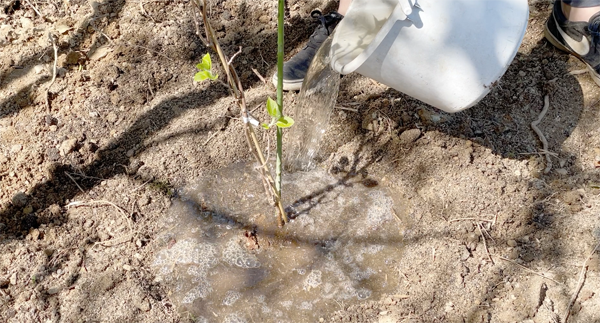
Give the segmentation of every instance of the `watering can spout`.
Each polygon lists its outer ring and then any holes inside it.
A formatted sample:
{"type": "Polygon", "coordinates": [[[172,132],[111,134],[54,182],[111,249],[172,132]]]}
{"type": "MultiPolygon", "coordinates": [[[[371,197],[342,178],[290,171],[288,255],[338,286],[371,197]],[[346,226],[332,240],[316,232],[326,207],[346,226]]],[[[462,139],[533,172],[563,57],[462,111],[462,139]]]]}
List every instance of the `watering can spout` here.
{"type": "Polygon", "coordinates": [[[491,1],[469,0],[353,0],[344,18],[337,27],[333,37],[330,56],[332,68],[342,74],[357,72],[447,112],[457,112],[474,105],[490,91],[490,84],[494,84],[504,73],[515,56],[526,29],[529,8],[527,0],[497,0],[491,1]]]}

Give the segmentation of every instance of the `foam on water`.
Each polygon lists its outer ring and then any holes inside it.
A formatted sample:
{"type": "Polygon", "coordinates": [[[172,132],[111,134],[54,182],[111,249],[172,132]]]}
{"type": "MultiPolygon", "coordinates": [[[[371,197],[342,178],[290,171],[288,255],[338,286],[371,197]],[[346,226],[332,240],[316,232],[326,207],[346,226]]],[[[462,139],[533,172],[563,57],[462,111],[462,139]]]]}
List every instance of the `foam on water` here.
{"type": "Polygon", "coordinates": [[[399,278],[393,264],[402,252],[402,232],[409,224],[394,217],[394,212],[402,219],[408,221],[403,200],[384,187],[364,187],[359,180],[339,180],[320,170],[291,174],[284,178],[283,190],[294,219],[282,229],[277,228],[273,208],[264,203],[262,182],[254,175],[253,166],[239,164],[208,175],[181,192],[182,197],[174,202],[163,223],[164,228],[152,265],[158,278],[169,291],[170,298],[181,312],[197,317],[197,322],[312,322],[327,316],[338,308],[337,302],[349,304],[367,299],[377,299],[383,294],[395,294],[399,278]]]}

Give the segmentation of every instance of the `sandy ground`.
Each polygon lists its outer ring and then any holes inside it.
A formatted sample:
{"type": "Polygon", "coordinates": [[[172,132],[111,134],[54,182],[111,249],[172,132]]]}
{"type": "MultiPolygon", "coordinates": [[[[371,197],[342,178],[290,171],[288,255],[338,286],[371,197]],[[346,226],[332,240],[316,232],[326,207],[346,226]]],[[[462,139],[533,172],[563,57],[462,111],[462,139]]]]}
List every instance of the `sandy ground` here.
{"type": "MultiPolygon", "coordinates": [[[[171,299],[172,291],[158,280],[150,266],[161,246],[157,241],[161,222],[180,189],[207,173],[250,159],[237,107],[225,87],[217,82],[194,84],[195,65],[207,50],[196,34],[190,1],[37,1],[3,0],[0,15],[0,319],[5,322],[190,322],[194,319],[180,313],[171,299]],[[54,53],[48,32],[55,34],[58,53],[57,79],[52,83],[54,53]]],[[[399,280],[396,292],[378,299],[346,303],[320,314],[324,322],[563,322],[570,308],[570,322],[600,322],[600,258],[592,251],[600,239],[600,92],[578,60],[557,50],[543,38],[543,25],[551,10],[550,2],[530,0],[531,14],[523,45],[503,79],[479,105],[458,114],[447,114],[357,74],[343,77],[338,103],[325,138],[318,167],[334,174],[366,175],[395,190],[407,203],[403,254],[399,254],[389,273],[399,280]],[[530,125],[541,112],[547,95],[550,108],[539,126],[547,139],[552,169],[544,173],[547,164],[540,141],[530,125]]],[[[231,55],[243,47],[235,62],[252,108],[276,92],[256,75],[270,77],[276,68],[276,1],[212,1],[211,16],[224,49],[231,55]]],[[[315,29],[309,14],[312,9],[333,10],[337,4],[314,0],[290,1],[286,48],[289,58],[315,29]]],[[[295,104],[298,93],[285,93],[286,104],[295,104]]]]}

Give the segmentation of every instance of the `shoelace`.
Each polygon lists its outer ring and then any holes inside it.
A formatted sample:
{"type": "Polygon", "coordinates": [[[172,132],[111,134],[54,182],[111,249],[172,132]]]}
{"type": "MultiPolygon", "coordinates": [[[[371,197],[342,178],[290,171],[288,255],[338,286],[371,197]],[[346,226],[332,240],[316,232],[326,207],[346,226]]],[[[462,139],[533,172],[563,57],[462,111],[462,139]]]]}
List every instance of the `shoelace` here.
{"type": "Polygon", "coordinates": [[[329,31],[328,30],[326,21],[325,17],[320,10],[313,10],[311,13],[311,17],[316,20],[318,20],[323,28],[325,28],[327,35],[329,35],[329,31]]]}
{"type": "MultiPolygon", "coordinates": [[[[321,10],[313,10],[311,13],[311,17],[319,22],[320,26],[318,26],[314,33],[311,35],[309,40],[305,48],[307,47],[318,48],[320,45],[320,41],[318,44],[314,44],[314,39],[319,33],[323,29],[327,37],[330,35],[329,26],[333,21],[328,21],[327,16],[322,14],[321,10]]],[[[333,13],[329,15],[333,18],[332,20],[336,18],[333,13]]]]}

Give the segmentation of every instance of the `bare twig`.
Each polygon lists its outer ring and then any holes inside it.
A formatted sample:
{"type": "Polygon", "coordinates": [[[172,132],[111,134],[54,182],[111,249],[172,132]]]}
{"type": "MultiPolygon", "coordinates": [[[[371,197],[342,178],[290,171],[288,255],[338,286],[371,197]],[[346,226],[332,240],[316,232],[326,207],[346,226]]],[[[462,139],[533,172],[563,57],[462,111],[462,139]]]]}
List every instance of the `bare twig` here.
{"type": "Polygon", "coordinates": [[[335,108],[342,110],[344,110],[354,112],[359,112],[359,110],[358,109],[350,108],[342,106],[337,106],[336,104],[335,108]]]}
{"type": "Polygon", "coordinates": [[[239,46],[239,50],[232,56],[231,57],[227,63],[227,65],[231,65],[236,56],[238,56],[242,51],[242,46],[239,46]]]}
{"type": "Polygon", "coordinates": [[[569,320],[571,310],[584,284],[586,278],[586,274],[588,269],[588,262],[596,251],[600,246],[600,241],[599,241],[584,262],[580,273],[578,283],[575,291],[571,298],[567,308],[565,316],[564,323],[568,323],[568,318],[569,320]]]}
{"type": "Polygon", "coordinates": [[[127,45],[135,47],[138,47],[146,50],[164,58],[172,62],[175,61],[171,58],[163,54],[153,50],[147,47],[139,45],[133,44],[131,42],[125,41],[124,43],[127,45]]]}
{"type": "Polygon", "coordinates": [[[511,260],[501,256],[496,256],[500,259],[515,265],[524,269],[532,273],[541,277],[549,280],[555,283],[560,285],[561,283],[553,279],[546,276],[542,273],[537,272],[529,268],[511,260]]]}
{"type": "Polygon", "coordinates": [[[25,0],[26,3],[35,11],[37,15],[41,17],[42,19],[47,20],[39,11],[36,6],[33,5],[29,0],[25,0]]]}
{"type": "MultiPolygon", "coordinates": [[[[549,96],[545,94],[544,101],[544,106],[542,110],[537,119],[532,122],[531,126],[538,136],[543,145],[542,153],[548,152],[548,143],[544,135],[541,130],[537,127],[538,125],[544,117],[548,110],[549,106],[549,96]]],[[[546,160],[546,167],[544,170],[545,174],[549,173],[552,167],[552,162],[550,158],[549,154],[545,154],[546,160]]]]}
{"type": "Polygon", "coordinates": [[[495,263],[492,258],[490,254],[489,250],[487,246],[486,239],[482,231],[481,224],[478,222],[476,223],[483,241],[484,247],[486,251],[488,258],[491,262],[492,264],[496,264],[495,263]]]}
{"type": "Polygon", "coordinates": [[[156,22],[152,16],[147,13],[143,6],[144,5],[144,1],[142,0],[140,0],[140,9],[143,15],[148,17],[154,22],[156,22]]]}
{"type": "Polygon", "coordinates": [[[46,89],[46,93],[45,97],[46,101],[46,105],[49,113],[51,111],[50,100],[49,101],[50,92],[50,88],[54,83],[56,79],[57,72],[58,48],[56,44],[55,37],[50,33],[48,33],[48,37],[53,47],[54,57],[53,72],[53,76],[50,83],[49,84],[46,89]]]}
{"type": "Polygon", "coordinates": [[[217,135],[219,131],[215,131],[214,133],[213,131],[213,135],[212,133],[207,140],[203,143],[203,147],[204,146],[213,138],[217,135]]]}
{"type": "Polygon", "coordinates": [[[259,79],[265,84],[267,84],[267,82],[263,76],[254,68],[251,68],[252,70],[259,79]]]}
{"type": "Polygon", "coordinates": [[[68,172],[64,172],[65,174],[66,175],[72,180],[79,189],[81,192],[85,194],[85,192],[82,188],[75,180],[68,172]]]}
{"type": "Polygon", "coordinates": [[[88,202],[80,201],[74,201],[66,205],[67,208],[71,207],[88,206],[92,206],[97,205],[102,206],[106,205],[111,206],[117,209],[119,212],[124,218],[128,225],[130,231],[133,231],[132,228],[129,217],[125,210],[112,202],[104,200],[93,200],[88,202]]]}
{"type": "Polygon", "coordinates": [[[466,221],[475,221],[490,222],[494,222],[494,220],[485,219],[475,218],[458,218],[456,219],[452,219],[447,222],[449,222],[466,221]]]}
{"type": "Polygon", "coordinates": [[[146,185],[152,181],[154,180],[152,179],[150,179],[148,180],[131,191],[131,193],[135,192],[146,186],[146,185]]]}

